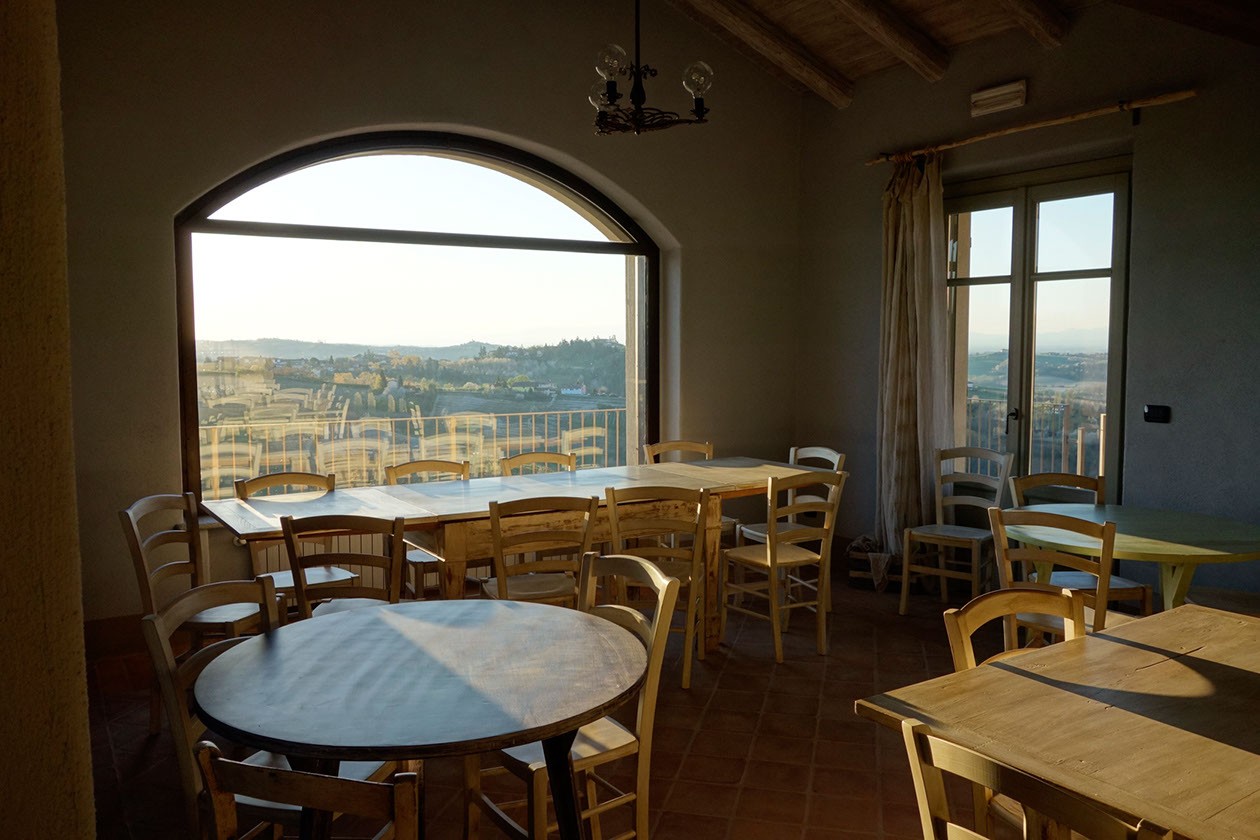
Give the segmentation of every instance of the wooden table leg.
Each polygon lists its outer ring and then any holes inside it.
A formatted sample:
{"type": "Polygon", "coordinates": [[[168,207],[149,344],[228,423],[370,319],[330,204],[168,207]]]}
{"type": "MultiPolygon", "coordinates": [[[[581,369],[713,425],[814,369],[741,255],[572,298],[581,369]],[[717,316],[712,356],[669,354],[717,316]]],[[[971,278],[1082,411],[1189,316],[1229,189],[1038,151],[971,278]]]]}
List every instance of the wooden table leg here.
{"type": "Polygon", "coordinates": [[[1160,576],[1160,591],[1164,610],[1170,610],[1176,607],[1183,605],[1196,567],[1191,563],[1182,564],[1161,562],[1159,566],[1160,576]]]}
{"type": "Polygon", "coordinates": [[[721,619],[720,606],[722,597],[721,538],[722,499],[715,494],[710,496],[709,507],[706,516],[705,546],[704,551],[705,581],[702,625],[703,635],[702,643],[706,652],[713,652],[717,650],[721,639],[721,619]]]}
{"type": "Polygon", "coordinates": [[[559,833],[561,840],[581,840],[585,837],[584,824],[581,818],[576,782],[571,757],[572,745],[577,734],[576,730],[551,738],[543,739],[542,744],[548,772],[559,833]]]}

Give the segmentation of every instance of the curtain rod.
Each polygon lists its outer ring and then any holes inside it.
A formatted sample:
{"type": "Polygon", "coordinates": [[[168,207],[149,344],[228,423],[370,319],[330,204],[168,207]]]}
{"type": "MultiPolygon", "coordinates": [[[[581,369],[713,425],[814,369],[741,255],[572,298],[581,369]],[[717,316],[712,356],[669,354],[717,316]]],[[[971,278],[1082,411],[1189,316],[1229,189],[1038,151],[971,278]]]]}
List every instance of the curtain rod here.
{"type": "Polygon", "coordinates": [[[1190,89],[1134,100],[1122,100],[1117,103],[1066,116],[1055,117],[994,130],[963,139],[898,153],[883,153],[865,163],[869,166],[889,161],[908,160],[920,155],[947,150],[994,138],[1036,129],[1070,123],[1104,115],[1167,104],[1191,98],[1197,95],[1197,90],[1190,89]]]}

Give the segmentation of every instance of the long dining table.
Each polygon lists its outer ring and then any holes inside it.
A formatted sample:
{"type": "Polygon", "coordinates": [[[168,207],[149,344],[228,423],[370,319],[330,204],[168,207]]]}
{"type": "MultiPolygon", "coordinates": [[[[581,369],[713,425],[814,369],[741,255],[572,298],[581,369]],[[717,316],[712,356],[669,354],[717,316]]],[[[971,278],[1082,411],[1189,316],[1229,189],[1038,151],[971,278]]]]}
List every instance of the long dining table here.
{"type": "Polygon", "coordinates": [[[601,514],[595,524],[595,542],[609,539],[609,525],[602,506],[606,488],[660,486],[711,491],[706,519],[705,646],[715,650],[720,638],[719,583],[721,508],[723,500],[766,493],[768,479],[798,474],[811,468],[737,455],[709,460],[631,465],[525,475],[484,477],[463,481],[446,481],[339,489],[328,492],[299,492],[255,497],[248,499],[203,500],[201,507],[243,541],[279,539],[281,515],[355,514],[388,518],[403,517],[409,529],[432,531],[436,553],[443,557],[444,588],[448,597],[462,597],[467,564],[492,558],[489,503],[541,496],[595,496],[601,499],[601,514]]]}
{"type": "Polygon", "coordinates": [[[1260,836],[1260,728],[1256,724],[1256,699],[1260,694],[1260,619],[1189,604],[1079,638],[859,700],[857,714],[894,729],[906,718],[924,721],[936,734],[1133,817],[1148,819],[1188,840],[1241,840],[1260,836]]]}

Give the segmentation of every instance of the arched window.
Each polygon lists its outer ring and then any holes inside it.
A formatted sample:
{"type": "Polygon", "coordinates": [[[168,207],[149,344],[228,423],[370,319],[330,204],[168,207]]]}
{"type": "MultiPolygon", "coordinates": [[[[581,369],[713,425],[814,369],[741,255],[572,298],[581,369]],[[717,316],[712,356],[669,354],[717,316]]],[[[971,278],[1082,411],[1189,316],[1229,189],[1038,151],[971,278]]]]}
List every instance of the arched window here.
{"type": "Polygon", "coordinates": [[[383,484],[385,466],[423,458],[469,460],[474,476],[497,473],[498,458],[530,450],[573,451],[582,467],[633,463],[643,441],[655,435],[655,308],[659,250],[636,223],[591,185],[541,159],[497,143],[452,134],[391,132],[325,142],[280,156],[239,175],[194,203],[176,219],[181,387],[186,485],[206,498],[229,496],[235,478],[284,470],[336,472],[338,486],[383,484]]]}

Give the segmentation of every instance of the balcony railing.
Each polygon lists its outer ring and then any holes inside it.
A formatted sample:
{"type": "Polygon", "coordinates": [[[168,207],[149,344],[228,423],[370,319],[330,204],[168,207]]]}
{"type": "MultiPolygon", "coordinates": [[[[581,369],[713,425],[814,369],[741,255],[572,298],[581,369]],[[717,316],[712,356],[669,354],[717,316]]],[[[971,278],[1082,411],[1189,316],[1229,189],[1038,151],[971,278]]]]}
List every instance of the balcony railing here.
{"type": "Polygon", "coordinates": [[[619,466],[627,463],[626,409],[620,408],[571,411],[512,413],[471,413],[424,417],[413,411],[412,416],[347,420],[344,413],[331,412],[324,416],[288,419],[224,419],[201,426],[201,486],[204,499],[231,497],[234,479],[287,470],[336,473],[338,488],[385,484],[385,466],[413,460],[435,458],[469,462],[472,476],[498,475],[498,459],[514,454],[541,450],[576,453],[579,467],[619,466]]]}
{"type": "MultiPolygon", "coordinates": [[[[1034,403],[1031,420],[1029,472],[1062,472],[1080,474],[1099,475],[1106,456],[1106,414],[1088,410],[1091,406],[1059,402],[1034,403]]],[[[1007,451],[1005,436],[1007,401],[970,398],[967,402],[966,421],[967,445],[1007,451]]]]}

